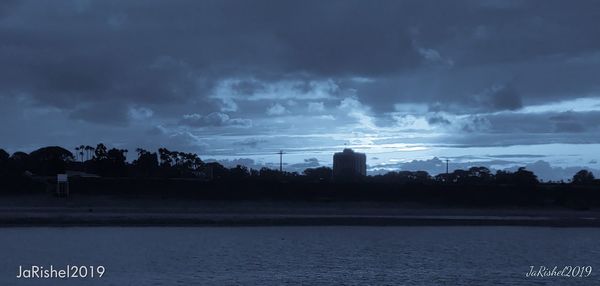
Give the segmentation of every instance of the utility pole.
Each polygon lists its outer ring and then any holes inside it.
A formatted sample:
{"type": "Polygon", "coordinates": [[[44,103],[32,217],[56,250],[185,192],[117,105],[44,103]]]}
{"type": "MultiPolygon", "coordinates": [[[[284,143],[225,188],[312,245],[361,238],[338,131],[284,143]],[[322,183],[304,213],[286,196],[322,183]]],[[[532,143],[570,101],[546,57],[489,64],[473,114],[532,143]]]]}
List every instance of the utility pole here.
{"type": "Polygon", "coordinates": [[[450,174],[449,173],[449,169],[448,167],[449,163],[449,159],[446,159],[446,175],[450,174]]]}
{"type": "Polygon", "coordinates": [[[281,173],[282,171],[282,156],[284,153],[281,149],[278,153],[280,156],[280,167],[279,169],[281,173]]]}

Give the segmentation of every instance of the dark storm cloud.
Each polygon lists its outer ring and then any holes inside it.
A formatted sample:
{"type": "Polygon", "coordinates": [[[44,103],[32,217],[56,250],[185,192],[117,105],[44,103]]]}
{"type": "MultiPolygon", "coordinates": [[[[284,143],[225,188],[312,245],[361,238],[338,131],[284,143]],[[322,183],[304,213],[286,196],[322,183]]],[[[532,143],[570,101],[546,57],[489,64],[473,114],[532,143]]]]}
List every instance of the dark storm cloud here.
{"type": "MultiPolygon", "coordinates": [[[[69,108],[83,101],[92,104],[105,98],[158,104],[184,102],[191,99],[204,100],[217,81],[224,78],[250,75],[268,81],[295,74],[318,78],[338,78],[360,76],[374,79],[371,90],[365,89],[361,99],[367,104],[390,103],[423,99],[434,101],[465,103],[469,97],[483,92],[508,75],[499,72],[480,83],[468,83],[467,76],[478,82],[483,79],[465,69],[496,65],[501,70],[513,69],[499,65],[519,64],[542,58],[549,63],[588,56],[600,48],[596,19],[600,14],[597,2],[579,1],[565,5],[563,1],[521,2],[510,5],[477,1],[380,1],[376,3],[357,1],[175,1],[167,3],[160,1],[72,1],[50,2],[25,1],[0,5],[2,46],[2,81],[4,92],[26,92],[43,103],[69,108]],[[394,78],[428,66],[431,61],[452,65],[449,69],[462,75],[453,83],[441,83],[445,90],[420,90],[419,98],[400,82],[387,87],[379,78],[394,78]]],[[[499,89],[481,104],[498,110],[519,108],[522,104],[519,89],[536,89],[517,80],[514,87],[499,89]]],[[[262,83],[242,82],[235,87],[242,93],[251,93],[261,88],[262,83]]],[[[580,73],[593,71],[583,65],[573,68],[580,73]]],[[[416,84],[426,84],[431,77],[424,74],[416,84]]],[[[582,84],[582,80],[573,80],[575,84],[582,84]]]]}
{"type": "Polygon", "coordinates": [[[456,62],[472,65],[486,65],[494,63],[518,62],[564,54],[582,54],[595,51],[600,47],[600,39],[590,36],[598,34],[592,27],[596,25],[600,10],[596,1],[581,1],[566,4],[562,1],[519,1],[510,6],[488,5],[489,1],[462,1],[457,5],[450,3],[443,9],[432,9],[426,13],[438,21],[421,20],[418,39],[425,45],[440,46],[442,53],[452,47],[462,46],[468,49],[454,52],[456,62]]]}
{"type": "Polygon", "coordinates": [[[598,131],[600,128],[597,124],[600,120],[600,111],[584,112],[573,112],[569,111],[557,113],[551,112],[534,114],[520,113],[506,113],[487,116],[485,118],[488,131],[496,133],[527,133],[531,134],[540,133],[577,133],[587,131],[598,131]]]}
{"type": "Polygon", "coordinates": [[[438,115],[436,115],[429,117],[427,120],[428,123],[432,125],[448,125],[452,123],[447,119],[442,116],[438,115]]]}
{"type": "Polygon", "coordinates": [[[502,146],[559,143],[586,144],[600,142],[600,128],[597,123],[600,122],[600,111],[591,111],[539,112],[532,113],[524,112],[513,112],[509,111],[467,116],[463,116],[459,119],[453,118],[448,119],[449,124],[439,123],[435,120],[428,123],[437,126],[445,126],[451,130],[455,130],[458,132],[449,132],[438,138],[438,142],[443,142],[449,144],[457,144],[463,147],[490,146],[502,146]]]}
{"type": "Polygon", "coordinates": [[[101,102],[91,105],[83,106],[75,108],[69,113],[69,117],[73,119],[88,121],[88,122],[95,123],[114,125],[119,125],[123,126],[128,124],[129,120],[127,116],[127,109],[123,106],[117,103],[111,102],[101,102]]]}
{"type": "Polygon", "coordinates": [[[488,108],[492,110],[514,110],[518,109],[522,107],[521,97],[513,87],[509,86],[493,86],[490,90],[486,90],[479,99],[482,101],[482,106],[488,108]]]}
{"type": "MultiPolygon", "coordinates": [[[[397,72],[418,65],[419,58],[413,49],[407,30],[393,13],[399,11],[402,5],[367,5],[363,2],[219,1],[175,1],[168,4],[161,1],[75,1],[47,2],[26,1],[13,5],[2,5],[2,21],[0,35],[3,39],[2,54],[2,93],[26,93],[41,103],[68,109],[76,109],[81,102],[92,105],[109,98],[128,103],[166,104],[185,103],[190,100],[204,101],[217,81],[225,78],[251,75],[269,81],[293,74],[314,77],[337,77],[347,75],[374,75],[397,72]]],[[[243,93],[250,93],[260,89],[262,83],[243,82],[234,87],[243,93]]],[[[105,108],[100,103],[95,108],[105,108]]]]}

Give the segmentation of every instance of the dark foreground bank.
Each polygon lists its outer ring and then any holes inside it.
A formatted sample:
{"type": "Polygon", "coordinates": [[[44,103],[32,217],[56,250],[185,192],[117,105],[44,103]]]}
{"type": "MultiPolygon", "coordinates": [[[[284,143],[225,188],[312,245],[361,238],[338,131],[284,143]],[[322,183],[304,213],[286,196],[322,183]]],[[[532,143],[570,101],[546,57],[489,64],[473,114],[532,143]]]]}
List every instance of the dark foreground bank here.
{"type": "Polygon", "coordinates": [[[600,209],[577,210],[565,208],[533,207],[489,207],[439,206],[405,202],[309,202],[287,201],[228,201],[184,200],[173,198],[158,199],[153,197],[139,197],[135,199],[122,197],[104,196],[72,196],[68,198],[59,198],[44,194],[21,196],[4,196],[0,202],[0,226],[193,226],[392,226],[455,226],[460,225],[521,226],[584,227],[600,227],[600,209]]]}
{"type": "Polygon", "coordinates": [[[528,186],[476,184],[465,185],[385,184],[358,182],[351,184],[246,181],[242,186],[239,182],[210,182],[199,180],[143,179],[118,178],[81,178],[70,181],[70,194],[65,197],[56,197],[55,183],[43,181],[25,181],[13,188],[4,187],[0,195],[0,226],[294,226],[315,225],[382,226],[444,225],[540,226],[573,227],[600,227],[600,190],[595,186],[584,186],[561,184],[548,184],[528,186]]]}

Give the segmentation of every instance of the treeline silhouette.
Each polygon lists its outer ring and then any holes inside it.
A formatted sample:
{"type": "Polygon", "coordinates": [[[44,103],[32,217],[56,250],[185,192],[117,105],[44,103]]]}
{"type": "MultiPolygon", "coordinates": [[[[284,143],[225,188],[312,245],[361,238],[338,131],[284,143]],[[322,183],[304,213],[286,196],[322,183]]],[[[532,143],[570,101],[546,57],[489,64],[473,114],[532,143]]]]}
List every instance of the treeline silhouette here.
{"type": "MultiPolygon", "coordinates": [[[[217,162],[203,162],[197,154],[174,151],[159,147],[158,152],[153,152],[140,148],[136,149],[137,158],[130,163],[127,160],[128,149],[109,148],[101,143],[94,147],[87,145],[82,145],[75,148],[75,154],[64,148],[56,146],[52,146],[41,148],[30,153],[16,152],[11,155],[4,150],[0,148],[0,177],[17,177],[27,173],[39,176],[52,176],[66,172],[67,170],[93,174],[103,177],[168,178],[192,178],[216,180],[236,180],[251,179],[326,182],[332,180],[332,169],[328,167],[308,168],[301,173],[281,171],[264,167],[258,170],[239,165],[232,168],[227,168],[217,162]]],[[[401,184],[420,183],[484,184],[536,185],[540,183],[536,175],[531,171],[521,168],[514,172],[500,170],[495,173],[485,167],[472,167],[467,170],[456,169],[450,173],[444,173],[433,176],[425,171],[391,171],[386,174],[348,179],[366,182],[397,183],[401,184]]],[[[582,170],[573,175],[571,183],[576,184],[599,184],[593,174],[586,170],[582,170]]]]}
{"type": "Polygon", "coordinates": [[[241,165],[229,169],[216,162],[203,162],[197,154],[176,151],[160,148],[155,152],[139,148],[135,150],[137,158],[131,162],[127,161],[128,150],[108,147],[100,143],[95,147],[81,145],[75,148],[75,154],[64,148],[56,146],[44,147],[30,153],[16,152],[11,155],[0,148],[0,188],[9,192],[34,191],[54,186],[55,175],[70,172],[70,182],[72,191],[83,194],[152,194],[162,197],[191,197],[203,199],[258,199],[329,200],[421,201],[445,204],[451,203],[492,205],[497,204],[528,205],[532,204],[587,205],[600,205],[600,183],[590,171],[582,170],[576,173],[569,184],[564,183],[540,182],[534,173],[521,167],[516,172],[502,171],[493,172],[485,167],[474,167],[433,176],[424,171],[391,171],[382,175],[348,178],[337,180],[332,177],[332,169],[328,167],[308,168],[301,173],[281,171],[267,168],[251,169],[241,165]]]}

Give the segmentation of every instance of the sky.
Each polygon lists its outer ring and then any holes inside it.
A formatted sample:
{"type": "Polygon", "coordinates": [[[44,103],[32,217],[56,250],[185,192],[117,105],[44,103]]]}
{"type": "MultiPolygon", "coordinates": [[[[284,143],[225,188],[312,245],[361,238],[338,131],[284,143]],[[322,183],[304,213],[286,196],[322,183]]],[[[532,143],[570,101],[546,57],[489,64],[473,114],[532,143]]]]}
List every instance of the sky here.
{"type": "Polygon", "coordinates": [[[133,151],[138,147],[154,150],[162,146],[175,150],[198,153],[204,160],[218,160],[227,165],[244,164],[250,167],[277,166],[279,149],[284,151],[285,169],[295,171],[308,167],[331,166],[332,153],[347,147],[366,153],[370,172],[419,169],[440,173],[447,158],[451,169],[480,165],[498,169],[526,166],[541,173],[543,179],[567,179],[579,168],[600,169],[600,34],[600,4],[596,1],[514,1],[510,0],[446,1],[241,1],[65,1],[0,1],[0,149],[31,151],[43,146],[58,145],[74,150],[74,146],[104,144],[133,151]]]}

